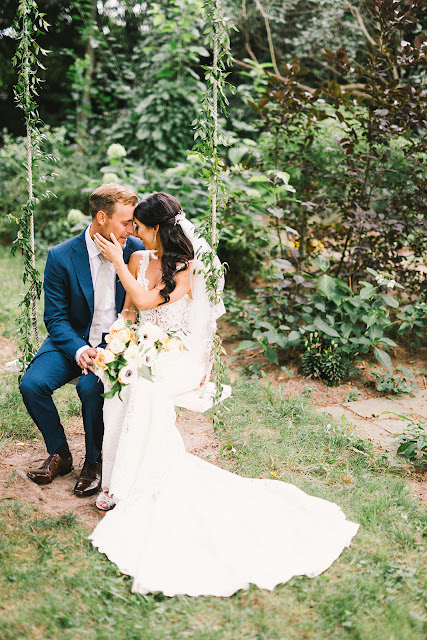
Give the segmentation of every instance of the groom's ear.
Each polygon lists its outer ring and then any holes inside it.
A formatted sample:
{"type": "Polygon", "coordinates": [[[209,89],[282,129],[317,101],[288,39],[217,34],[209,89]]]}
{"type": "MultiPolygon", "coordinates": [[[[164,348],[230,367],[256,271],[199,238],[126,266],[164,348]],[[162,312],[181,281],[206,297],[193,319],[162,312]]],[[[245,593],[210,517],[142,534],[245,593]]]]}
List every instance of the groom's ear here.
{"type": "Polygon", "coordinates": [[[99,211],[98,211],[95,217],[99,225],[104,226],[106,221],[107,217],[106,213],[102,210],[101,210],[99,211]]]}

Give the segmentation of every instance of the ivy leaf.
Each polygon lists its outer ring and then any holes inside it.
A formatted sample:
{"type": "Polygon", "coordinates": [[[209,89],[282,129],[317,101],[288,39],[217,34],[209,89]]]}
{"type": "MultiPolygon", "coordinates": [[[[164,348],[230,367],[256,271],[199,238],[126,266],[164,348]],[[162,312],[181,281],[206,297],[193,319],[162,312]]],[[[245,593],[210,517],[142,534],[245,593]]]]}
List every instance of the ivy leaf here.
{"type": "Polygon", "coordinates": [[[272,265],[277,268],[285,270],[295,270],[295,268],[292,264],[292,263],[287,260],[279,258],[279,259],[274,260],[272,261],[272,265]]]}
{"type": "Polygon", "coordinates": [[[354,327],[354,325],[347,322],[344,322],[341,326],[341,330],[343,337],[348,338],[350,338],[349,337],[353,331],[354,327]]]}
{"type": "Polygon", "coordinates": [[[398,346],[397,343],[390,339],[383,336],[379,342],[381,344],[385,344],[389,346],[397,347],[398,346]]]}
{"type": "Polygon", "coordinates": [[[255,175],[250,177],[248,181],[249,182],[261,182],[259,183],[266,182],[270,182],[270,179],[265,175],[255,175]]]}
{"type": "Polygon", "coordinates": [[[371,326],[368,333],[370,338],[373,340],[380,338],[383,334],[383,329],[377,325],[372,325],[374,326],[371,326]]]}
{"type": "Polygon", "coordinates": [[[374,351],[374,355],[377,360],[380,364],[386,368],[391,371],[392,369],[392,364],[391,359],[388,353],[381,349],[375,346],[374,351]]]}

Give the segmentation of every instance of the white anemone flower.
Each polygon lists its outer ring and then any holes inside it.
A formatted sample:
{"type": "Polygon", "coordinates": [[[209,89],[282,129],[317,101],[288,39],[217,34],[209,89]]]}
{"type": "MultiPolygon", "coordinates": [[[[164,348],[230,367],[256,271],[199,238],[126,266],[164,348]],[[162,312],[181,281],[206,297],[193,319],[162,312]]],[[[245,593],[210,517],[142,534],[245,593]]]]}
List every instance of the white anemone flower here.
{"type": "Polygon", "coordinates": [[[138,328],[137,332],[138,340],[141,345],[148,345],[152,346],[157,341],[164,342],[167,338],[167,334],[159,327],[151,323],[142,323],[138,328]]]}
{"type": "Polygon", "coordinates": [[[158,358],[158,354],[157,350],[153,347],[151,347],[141,354],[141,364],[148,367],[152,367],[154,363],[157,359],[158,358]]]}
{"type": "Polygon", "coordinates": [[[122,384],[126,385],[134,381],[137,377],[137,368],[128,364],[119,371],[118,377],[118,381],[122,384]]]}

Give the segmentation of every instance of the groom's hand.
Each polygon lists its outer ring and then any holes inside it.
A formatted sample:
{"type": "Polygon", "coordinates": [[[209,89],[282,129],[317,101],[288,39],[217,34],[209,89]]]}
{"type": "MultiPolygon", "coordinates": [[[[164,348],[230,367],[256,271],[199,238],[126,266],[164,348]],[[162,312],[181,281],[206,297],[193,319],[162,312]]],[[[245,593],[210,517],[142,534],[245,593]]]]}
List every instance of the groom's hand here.
{"type": "Polygon", "coordinates": [[[88,371],[95,373],[93,367],[95,359],[97,355],[97,351],[94,347],[89,347],[83,351],[80,356],[79,360],[77,364],[81,368],[84,375],[88,375],[88,371]]]}

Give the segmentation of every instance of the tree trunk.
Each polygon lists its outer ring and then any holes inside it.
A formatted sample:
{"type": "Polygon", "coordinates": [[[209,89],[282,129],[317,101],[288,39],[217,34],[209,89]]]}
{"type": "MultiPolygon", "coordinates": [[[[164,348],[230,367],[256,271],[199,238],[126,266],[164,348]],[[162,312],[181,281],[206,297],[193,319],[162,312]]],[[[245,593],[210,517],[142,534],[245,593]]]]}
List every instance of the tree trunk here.
{"type": "Polygon", "coordinates": [[[95,50],[93,46],[94,31],[94,27],[96,23],[97,11],[97,0],[92,0],[89,20],[88,31],[86,46],[86,53],[85,57],[88,62],[84,78],[84,84],[81,105],[77,117],[77,133],[80,151],[83,151],[85,141],[88,135],[88,130],[89,116],[91,112],[91,90],[92,82],[95,66],[95,50]]]}

